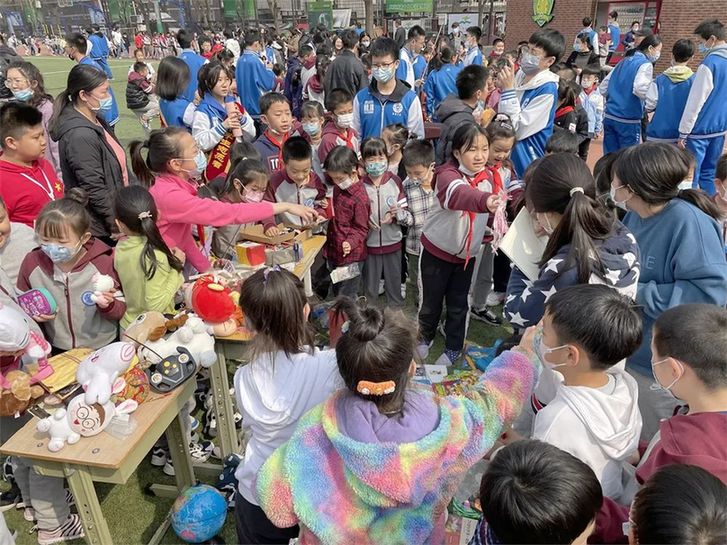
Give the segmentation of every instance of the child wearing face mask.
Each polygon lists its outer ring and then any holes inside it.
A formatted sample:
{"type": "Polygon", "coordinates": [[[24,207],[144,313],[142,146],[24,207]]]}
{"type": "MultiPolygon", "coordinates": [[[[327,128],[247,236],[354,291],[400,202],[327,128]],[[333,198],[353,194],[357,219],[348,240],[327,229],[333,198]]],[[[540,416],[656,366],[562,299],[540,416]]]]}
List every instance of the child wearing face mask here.
{"type": "MultiPolygon", "coordinates": [[[[218,179],[207,185],[217,200],[229,203],[258,203],[263,201],[268,184],[268,178],[267,171],[260,160],[252,159],[241,159],[224,180],[218,179]]],[[[217,258],[232,259],[235,253],[235,245],[239,240],[240,232],[247,227],[256,224],[254,222],[243,224],[232,224],[216,228],[212,236],[212,252],[217,258]]]]}
{"type": "MultiPolygon", "coordinates": [[[[313,152],[312,163],[313,170],[321,181],[325,178],[321,160],[318,154],[322,141],[323,133],[323,126],[325,122],[325,113],[322,105],[316,101],[305,101],[301,107],[301,113],[302,135],[310,144],[313,152]]],[[[327,195],[329,198],[332,188],[327,188],[327,195]]]]}
{"type": "Polygon", "coordinates": [[[375,302],[378,298],[380,280],[383,276],[388,306],[396,308],[403,306],[404,301],[400,286],[402,270],[401,242],[403,237],[401,225],[409,226],[412,222],[412,216],[409,212],[405,194],[399,178],[387,169],[386,145],[382,139],[372,138],[364,141],[362,148],[362,156],[367,174],[363,181],[367,193],[371,211],[369,222],[370,229],[367,240],[368,254],[364,267],[364,293],[370,302],[375,302]]]}
{"type": "MultiPolygon", "coordinates": [[[[629,461],[637,457],[642,421],[638,406],[638,387],[635,378],[615,365],[629,356],[639,347],[642,339],[642,323],[639,311],[632,300],[608,286],[595,284],[572,286],[559,291],[546,302],[542,325],[533,342],[534,351],[544,367],[535,394],[540,402],[545,388],[556,393],[548,395],[547,402],[536,414],[532,436],[570,453],[589,465],[599,479],[605,496],[621,502],[630,495],[624,485],[634,473],[629,461]]],[[[516,439],[516,434],[507,433],[505,443],[516,439]]]]}
{"type": "Polygon", "coordinates": [[[318,161],[323,164],[328,154],[334,147],[342,145],[348,147],[358,155],[360,151],[360,142],[359,135],[353,127],[353,97],[349,92],[343,89],[335,89],[327,93],[326,100],[330,119],[324,124],[320,144],[317,151],[318,161]]]}
{"type": "Polygon", "coordinates": [[[233,203],[204,200],[197,195],[197,186],[194,180],[198,178],[206,167],[206,158],[190,134],[182,127],[169,127],[153,131],[147,141],[133,141],[130,146],[133,168],[143,186],[149,188],[159,211],[158,227],[169,248],[177,247],[185,254],[187,263],[200,273],[207,272],[211,267],[210,261],[197,245],[192,235],[192,227],[198,225],[218,227],[234,224],[243,224],[260,221],[276,214],[288,212],[312,222],[317,215],[313,209],[301,205],[286,203],[248,202],[233,203]],[[142,149],[148,149],[148,156],[143,158],[142,149]]]}
{"type": "Polygon", "coordinates": [[[489,213],[494,213],[499,206],[500,198],[492,193],[492,174],[486,165],[489,147],[485,129],[476,124],[465,124],[455,131],[452,141],[452,156],[450,161],[435,171],[436,178],[433,184],[436,194],[433,207],[424,226],[421,238],[422,249],[419,265],[422,300],[419,311],[420,339],[418,350],[422,359],[426,359],[433,341],[446,298],[445,349],[436,364],[451,365],[460,357],[466,335],[468,308],[468,295],[479,249],[484,235],[489,213]]]}
{"type": "Polygon", "coordinates": [[[40,246],[25,257],[19,272],[17,286],[21,292],[40,287],[48,290],[58,304],[56,315],[33,316],[41,325],[45,337],[57,353],[79,347],[100,348],[116,340],[118,335],[118,324],[126,309],[126,305],[117,293],[120,288],[120,283],[113,265],[112,249],[91,235],[89,215],[85,207],[87,199],[81,190],[73,188],[67,197],[48,203],[42,210],[35,223],[35,230],[40,246]],[[93,291],[93,277],[98,274],[112,276],[115,288],[96,297],[93,291]]]}

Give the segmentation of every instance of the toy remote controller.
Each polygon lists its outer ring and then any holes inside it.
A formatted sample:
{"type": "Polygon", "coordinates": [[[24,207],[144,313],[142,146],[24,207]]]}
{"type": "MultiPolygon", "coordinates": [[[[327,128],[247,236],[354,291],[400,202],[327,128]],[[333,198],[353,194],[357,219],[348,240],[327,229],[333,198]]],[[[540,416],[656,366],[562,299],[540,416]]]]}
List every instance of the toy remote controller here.
{"type": "Polygon", "coordinates": [[[17,300],[18,304],[29,316],[52,315],[56,313],[57,309],[57,305],[54,299],[48,290],[41,288],[30,290],[18,296],[17,300]]]}
{"type": "Polygon", "coordinates": [[[167,393],[181,385],[196,373],[196,364],[190,352],[186,348],[179,346],[177,349],[179,353],[168,356],[160,362],[153,365],[148,369],[151,388],[160,393],[167,393]]]}

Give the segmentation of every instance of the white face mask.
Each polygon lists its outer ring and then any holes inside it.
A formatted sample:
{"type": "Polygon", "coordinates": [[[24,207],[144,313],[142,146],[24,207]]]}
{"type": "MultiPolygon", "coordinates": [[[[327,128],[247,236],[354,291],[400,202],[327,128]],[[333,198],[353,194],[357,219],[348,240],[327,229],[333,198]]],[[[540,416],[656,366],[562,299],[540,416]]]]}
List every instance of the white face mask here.
{"type": "Polygon", "coordinates": [[[552,370],[568,364],[566,363],[554,364],[545,359],[547,355],[553,352],[567,347],[569,345],[563,345],[551,348],[547,347],[543,342],[543,333],[541,329],[537,331],[533,340],[533,347],[535,352],[543,365],[552,370]]]}
{"type": "Polygon", "coordinates": [[[664,391],[669,393],[674,399],[679,399],[672,393],[671,388],[684,376],[684,368],[681,362],[677,360],[675,360],[680,368],[681,372],[680,376],[675,379],[667,386],[662,385],[659,381],[654,371],[654,367],[667,361],[670,358],[665,358],[659,361],[651,363],[652,369],[652,373],[654,377],[654,383],[650,387],[650,391],[664,391]]]}
{"type": "Polygon", "coordinates": [[[339,127],[344,128],[348,128],[352,127],[353,121],[353,113],[348,113],[346,114],[341,114],[336,116],[337,120],[336,123],[339,127]]]}
{"type": "Polygon", "coordinates": [[[545,214],[541,214],[545,219],[543,222],[540,215],[536,213],[536,217],[541,226],[545,232],[549,236],[553,234],[554,230],[549,220],[549,217],[545,214]]]}
{"type": "Polygon", "coordinates": [[[620,189],[627,187],[628,186],[619,186],[617,189],[611,186],[610,191],[610,197],[614,204],[619,208],[623,210],[628,211],[626,203],[631,197],[630,195],[628,199],[622,201],[618,201],[616,197],[616,192],[620,189]]]}
{"type": "Polygon", "coordinates": [[[354,183],[352,178],[351,177],[347,177],[339,183],[337,184],[340,190],[345,190],[351,187],[354,183]]]}

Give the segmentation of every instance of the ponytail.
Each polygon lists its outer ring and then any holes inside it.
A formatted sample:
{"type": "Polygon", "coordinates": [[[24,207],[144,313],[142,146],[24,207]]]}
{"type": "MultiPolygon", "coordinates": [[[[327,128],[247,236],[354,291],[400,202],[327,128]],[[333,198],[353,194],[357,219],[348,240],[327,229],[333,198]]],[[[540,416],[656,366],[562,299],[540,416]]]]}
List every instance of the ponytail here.
{"type": "Polygon", "coordinates": [[[80,92],[90,93],[107,81],[107,75],[101,70],[93,66],[80,64],[73,67],[68,74],[66,89],[57,96],[54,102],[53,113],[49,123],[49,129],[51,133],[57,133],[59,128],[59,120],[61,116],[67,109],[78,102],[80,92]]]}
{"type": "Polygon", "coordinates": [[[129,150],[133,171],[140,183],[146,188],[153,186],[155,176],[149,167],[147,162],[142,155],[142,149],[149,149],[149,140],[139,141],[141,140],[134,140],[129,145],[129,150]]]}
{"type": "Polygon", "coordinates": [[[703,212],[719,222],[723,220],[725,216],[721,209],[701,190],[695,189],[688,189],[684,190],[680,190],[676,197],[689,203],[698,208],[703,212]]]}
{"type": "Polygon", "coordinates": [[[129,147],[132,163],[132,171],[146,188],[153,186],[155,175],[167,172],[167,161],[180,157],[182,152],[180,141],[182,134],[189,134],[184,128],[171,126],[163,129],[153,130],[146,141],[135,140],[131,142],[129,147]],[[145,147],[148,151],[147,157],[144,161],[142,151],[145,147]]]}

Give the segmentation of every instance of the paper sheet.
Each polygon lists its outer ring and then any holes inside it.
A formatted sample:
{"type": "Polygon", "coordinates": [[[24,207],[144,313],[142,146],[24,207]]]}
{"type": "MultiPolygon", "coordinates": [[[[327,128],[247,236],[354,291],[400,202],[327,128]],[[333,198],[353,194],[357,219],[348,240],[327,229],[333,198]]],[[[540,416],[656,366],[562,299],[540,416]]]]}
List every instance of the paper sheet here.
{"type": "Polygon", "coordinates": [[[509,229],[501,241],[500,248],[523,273],[531,281],[537,280],[539,273],[538,261],[540,261],[548,241],[547,237],[538,237],[535,232],[532,219],[527,209],[523,208],[512,223],[509,229]]]}

